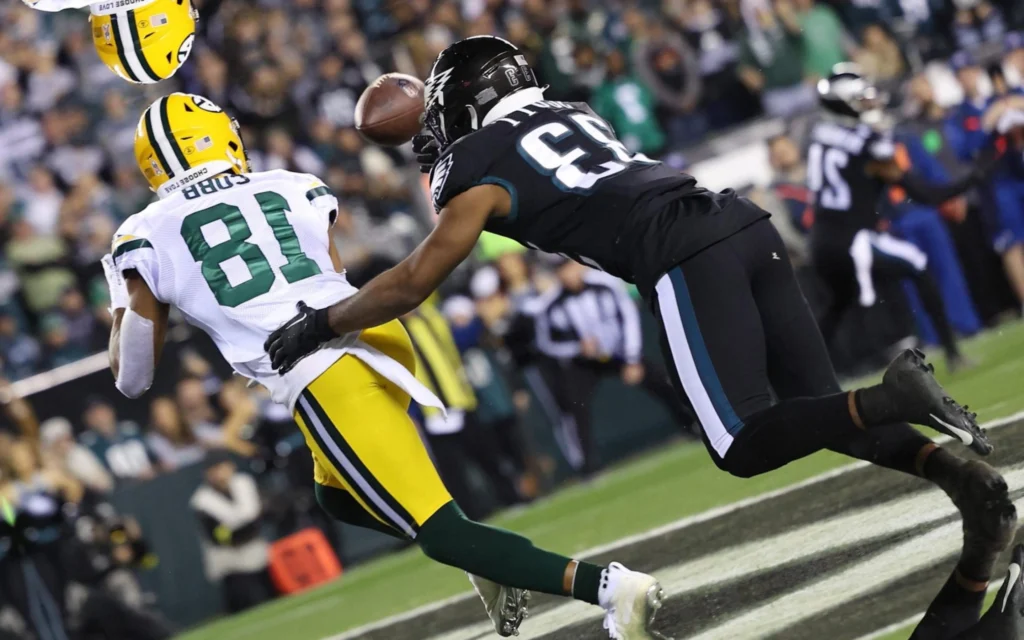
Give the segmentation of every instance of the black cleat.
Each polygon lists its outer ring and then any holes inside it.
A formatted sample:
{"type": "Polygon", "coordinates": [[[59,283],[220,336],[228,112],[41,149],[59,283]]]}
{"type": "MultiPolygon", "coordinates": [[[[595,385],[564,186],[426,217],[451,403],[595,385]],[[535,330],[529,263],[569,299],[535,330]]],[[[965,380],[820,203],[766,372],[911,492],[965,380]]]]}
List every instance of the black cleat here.
{"type": "Polygon", "coordinates": [[[1014,548],[1005,580],[997,595],[996,599],[986,613],[975,625],[956,636],[954,640],[1024,640],[1024,582],[1022,582],[1022,569],[1024,569],[1024,545],[1019,545],[1014,548]]]}
{"type": "Polygon", "coordinates": [[[884,374],[882,383],[908,421],[933,428],[958,440],[980,455],[988,455],[994,449],[984,431],[978,426],[975,414],[968,411],[966,406],[961,406],[949,396],[933,375],[933,366],[925,361],[924,353],[916,349],[907,349],[892,361],[884,374]]]}
{"type": "Polygon", "coordinates": [[[965,461],[957,470],[954,484],[946,490],[951,499],[960,511],[963,523],[964,541],[959,566],[972,574],[988,576],[999,555],[1012,543],[1017,527],[1017,516],[1016,509],[1008,494],[1007,484],[998,471],[983,461],[965,461]]]}

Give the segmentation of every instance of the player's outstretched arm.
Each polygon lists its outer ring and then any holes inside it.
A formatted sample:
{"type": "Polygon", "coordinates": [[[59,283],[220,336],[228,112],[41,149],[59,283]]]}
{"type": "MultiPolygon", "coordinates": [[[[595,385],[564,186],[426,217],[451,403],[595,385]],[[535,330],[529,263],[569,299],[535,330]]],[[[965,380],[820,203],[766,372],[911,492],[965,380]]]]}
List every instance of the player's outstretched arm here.
{"type": "Polygon", "coordinates": [[[300,359],[334,337],[386,323],[415,309],[436,289],[451,272],[473,249],[490,215],[501,206],[508,208],[509,196],[503,188],[492,185],[481,185],[470,189],[450,200],[441,212],[436,227],[422,243],[402,262],[375,278],[351,297],[328,308],[317,310],[302,307],[299,314],[272,334],[264,345],[275,369],[285,373],[300,359]]]}
{"type": "Polygon", "coordinates": [[[417,308],[471,252],[495,206],[498,196],[507,193],[499,186],[483,185],[471,189],[453,198],[441,212],[436,227],[428,236],[407,258],[390,270],[374,279],[353,296],[328,308],[329,326],[339,335],[385,323],[417,308]]]}
{"type": "MultiPolygon", "coordinates": [[[[111,284],[113,312],[113,321],[108,349],[111,370],[114,375],[116,387],[125,395],[132,398],[140,396],[151,386],[165,337],[169,306],[157,300],[147,284],[135,271],[128,271],[122,275],[114,270],[114,280],[111,284]],[[115,287],[123,287],[118,293],[114,292],[115,287]]],[[[110,280],[112,272],[103,264],[110,280]]]]}

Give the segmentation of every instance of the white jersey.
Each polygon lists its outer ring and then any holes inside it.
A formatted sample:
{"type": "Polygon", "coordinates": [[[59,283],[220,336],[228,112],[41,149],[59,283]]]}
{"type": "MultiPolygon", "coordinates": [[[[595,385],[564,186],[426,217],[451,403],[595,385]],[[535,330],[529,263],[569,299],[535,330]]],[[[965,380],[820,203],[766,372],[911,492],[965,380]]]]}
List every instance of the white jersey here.
{"type": "Polygon", "coordinates": [[[178,307],[189,323],[203,330],[211,337],[229,364],[239,373],[268,387],[274,400],[292,408],[299,393],[345,353],[353,353],[396,382],[423,404],[441,404],[400,365],[352,336],[341,338],[306,358],[283,377],[273,370],[263,345],[269,335],[295,315],[298,301],[320,309],[353,295],[357,291],[333,266],[329,253],[330,230],[339,202],[324,182],[311,175],[278,170],[243,175],[223,174],[183,187],[129,218],[115,234],[112,253],[117,269],[137,271],[159,301],[178,307]]]}
{"type": "Polygon", "coordinates": [[[131,10],[150,3],[153,0],[23,0],[24,4],[34,9],[47,12],[59,12],[66,9],[80,9],[89,8],[93,15],[108,15],[131,10]]]}

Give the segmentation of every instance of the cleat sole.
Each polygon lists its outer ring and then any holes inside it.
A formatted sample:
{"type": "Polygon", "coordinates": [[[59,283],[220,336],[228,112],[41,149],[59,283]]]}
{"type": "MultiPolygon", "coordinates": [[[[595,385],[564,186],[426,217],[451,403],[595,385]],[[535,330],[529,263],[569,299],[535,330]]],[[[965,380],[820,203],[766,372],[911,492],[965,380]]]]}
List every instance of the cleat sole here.
{"type": "Polygon", "coordinates": [[[674,640],[652,629],[656,617],[658,613],[664,606],[665,594],[663,589],[659,584],[655,584],[647,591],[646,598],[647,609],[646,630],[650,637],[660,640],[674,640]]]}

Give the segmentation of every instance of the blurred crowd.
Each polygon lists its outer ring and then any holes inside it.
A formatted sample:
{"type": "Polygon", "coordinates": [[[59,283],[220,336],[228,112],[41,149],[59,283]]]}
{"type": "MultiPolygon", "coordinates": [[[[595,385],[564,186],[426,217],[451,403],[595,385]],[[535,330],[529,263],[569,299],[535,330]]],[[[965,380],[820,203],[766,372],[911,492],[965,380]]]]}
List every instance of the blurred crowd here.
{"type": "MultiPolygon", "coordinates": [[[[632,150],[682,163],[681,150],[760,115],[796,121],[816,108],[815,82],[839,62],[854,61],[896,96],[902,142],[941,157],[952,176],[967,158],[947,152],[965,119],[953,102],[975,103],[1000,88],[990,65],[1002,62],[1009,88],[1024,80],[1024,41],[1012,33],[1024,21],[1024,4],[1010,0],[636,0],[289,0],[192,0],[202,17],[192,57],[173,80],[147,87],[121,82],[100,63],[92,49],[85,13],[43,14],[14,1],[0,6],[0,375],[13,382],[104,350],[110,324],[106,286],[98,263],[119,223],[153,199],[133,161],[132,142],[139,112],[156,96],[177,88],[206,96],[238,117],[255,171],[281,168],[318,174],[342,202],[333,238],[355,285],[404,257],[429,228],[432,213],[408,151],[368,146],[354,129],[353,112],[361,91],[383,71],[397,70],[425,77],[436,54],[458,37],[500,34],[523,48],[552,99],[588,101],[632,150]],[[957,99],[943,101],[936,69],[952,56],[957,99]]],[[[339,554],[344,544],[317,505],[310,484],[312,462],[287,409],[222,371],[179,325],[175,366],[162,368],[163,389],[146,400],[147,419],[127,419],[112,393],[76,398],[40,424],[30,403],[0,384],[0,497],[16,506],[47,495],[56,527],[88,546],[103,568],[75,581],[149,616],[144,592],[128,578],[148,565],[145,532],[105,504],[112,492],[199,464],[206,471],[192,500],[208,578],[224,585],[226,610],[240,610],[275,595],[268,578],[267,542],[308,526],[319,527],[339,554]]],[[[414,341],[430,341],[418,373],[450,407],[448,415],[415,414],[447,485],[471,517],[536,498],[569,473],[587,477],[606,464],[593,435],[590,401],[603,380],[644,390],[666,421],[686,433],[691,418],[674,403],[659,365],[643,358],[638,315],[628,289],[581,267],[489,237],[472,265],[459,271],[443,296],[403,319],[414,341]],[[565,307],[588,296],[595,314],[580,324],[565,307]]],[[[992,232],[992,208],[980,193],[941,209],[921,212],[892,194],[887,222],[934,256],[955,327],[971,335],[1024,302],[1024,257],[1020,290],[1014,291],[1014,267],[992,232]]],[[[752,195],[773,213],[799,263],[813,217],[798,126],[768,142],[774,183],[752,195]]],[[[882,319],[893,341],[913,332],[929,340],[929,326],[907,327],[882,319]]],[[[840,364],[864,358],[859,343],[837,346],[840,364]]],[[[20,534],[1,530],[0,575],[5,556],[20,534]]],[[[10,628],[0,607],[0,638],[10,628]]],[[[108,637],[136,637],[127,631],[108,631],[108,637]]],[[[807,281],[812,306],[820,293],[807,281]]]]}
{"type": "Polygon", "coordinates": [[[0,255],[0,354],[3,374],[15,380],[80,358],[101,346],[110,320],[97,258],[106,252],[114,228],[151,199],[130,152],[137,117],[150,98],[176,88],[205,95],[239,119],[255,170],[284,168],[320,174],[344,203],[335,235],[343,260],[353,272],[378,257],[400,258],[424,230],[426,202],[402,151],[367,146],[353,128],[354,106],[362,90],[381,72],[395,69],[425,77],[434,56],[455,38],[484,33],[506,36],[525,50],[553,99],[589,101],[632,150],[664,155],[762,113],[786,117],[814,108],[813,83],[838,62],[852,59],[881,81],[901,79],[909,68],[960,49],[982,49],[1001,40],[1023,11],[1013,0],[923,0],[919,2],[820,0],[561,0],[487,0],[390,2],[383,0],[193,0],[202,17],[192,59],[173,80],[152,87],[131,86],[106,71],[93,52],[85,12],[41,13],[15,1],[0,7],[0,255]]]}

